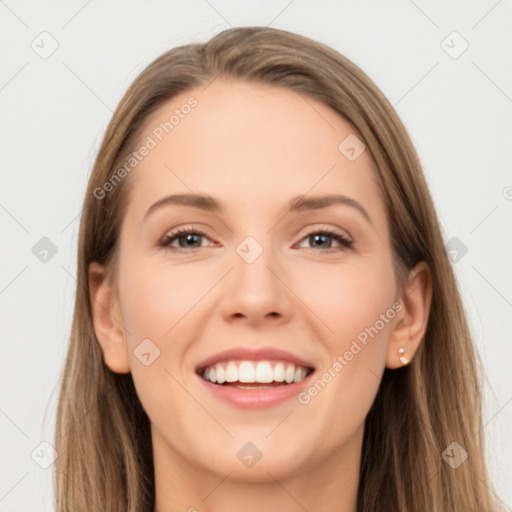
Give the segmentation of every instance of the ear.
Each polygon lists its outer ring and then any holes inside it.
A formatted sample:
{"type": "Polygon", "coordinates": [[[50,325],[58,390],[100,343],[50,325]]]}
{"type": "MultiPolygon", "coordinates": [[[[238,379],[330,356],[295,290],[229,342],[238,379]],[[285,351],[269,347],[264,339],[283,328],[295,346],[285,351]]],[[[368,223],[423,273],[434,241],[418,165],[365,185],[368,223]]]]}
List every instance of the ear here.
{"type": "Polygon", "coordinates": [[[119,302],[116,291],[107,278],[105,267],[94,261],[89,267],[89,279],[90,299],[95,333],[102,350],[104,361],[111,371],[122,374],[130,372],[130,368],[123,323],[119,302]]]}
{"type": "Polygon", "coordinates": [[[411,361],[423,339],[427,327],[432,297],[432,287],[430,270],[426,262],[420,262],[410,271],[407,284],[402,292],[399,302],[402,306],[400,312],[396,316],[386,355],[386,367],[392,369],[398,368],[411,361]],[[404,363],[400,360],[400,356],[404,356],[408,361],[404,363]],[[405,349],[403,353],[398,353],[401,348],[405,349]]]}

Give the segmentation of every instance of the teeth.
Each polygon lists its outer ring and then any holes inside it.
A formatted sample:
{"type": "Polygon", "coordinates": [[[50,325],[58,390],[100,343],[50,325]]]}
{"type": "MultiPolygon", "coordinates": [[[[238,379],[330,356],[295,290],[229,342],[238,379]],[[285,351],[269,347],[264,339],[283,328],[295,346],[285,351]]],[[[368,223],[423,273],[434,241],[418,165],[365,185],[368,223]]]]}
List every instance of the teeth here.
{"type": "Polygon", "coordinates": [[[292,365],[291,365],[287,367],[285,373],[285,380],[287,383],[291,383],[294,381],[295,367],[292,365]]]}
{"type": "Polygon", "coordinates": [[[294,375],[294,381],[295,383],[300,381],[304,378],[306,374],[306,370],[303,368],[297,368],[294,375]]]}
{"type": "MultiPolygon", "coordinates": [[[[236,364],[232,362],[229,362],[227,366],[225,374],[227,383],[228,382],[236,382],[238,379],[238,368],[236,364]]],[[[207,380],[208,380],[208,376],[203,377],[207,380]]],[[[221,365],[216,365],[219,366],[221,365]]]]}
{"type": "Polygon", "coordinates": [[[254,365],[248,361],[242,361],[238,368],[238,381],[244,383],[252,383],[256,382],[255,375],[256,375],[254,365]]]}
{"type": "Polygon", "coordinates": [[[280,363],[280,362],[275,365],[274,370],[274,380],[277,382],[283,382],[285,379],[285,371],[283,363],[280,363]]]}
{"type": "Polygon", "coordinates": [[[271,366],[268,362],[259,362],[256,367],[256,382],[261,383],[271,383],[274,379],[273,370],[271,366]]]}
{"type": "Polygon", "coordinates": [[[274,364],[268,361],[260,361],[254,364],[249,361],[229,361],[227,364],[223,363],[219,363],[204,370],[203,378],[208,381],[221,384],[225,382],[258,383],[286,382],[288,384],[299,382],[305,378],[308,370],[304,367],[295,367],[294,364],[286,362],[278,362],[274,364]]]}
{"type": "Polygon", "coordinates": [[[224,368],[220,365],[216,365],[216,373],[217,381],[220,385],[221,384],[226,380],[225,376],[225,372],[224,368]]]}

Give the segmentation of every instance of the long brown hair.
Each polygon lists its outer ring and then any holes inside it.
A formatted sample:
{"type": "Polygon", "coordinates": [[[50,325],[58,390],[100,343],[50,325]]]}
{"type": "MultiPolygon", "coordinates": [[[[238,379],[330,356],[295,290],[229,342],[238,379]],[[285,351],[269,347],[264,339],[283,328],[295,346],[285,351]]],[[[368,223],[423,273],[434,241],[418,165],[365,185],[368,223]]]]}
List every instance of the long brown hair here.
{"type": "Polygon", "coordinates": [[[129,180],[122,180],[99,200],[96,191],[109,181],[134,149],[150,115],[174,96],[198,86],[205,87],[218,77],[280,86],[327,104],[355,128],[373,157],[381,192],[386,206],[397,277],[421,261],[428,263],[432,276],[433,295],[428,325],[423,342],[409,366],[394,370],[386,369],[375,400],[366,418],[358,494],[358,511],[489,512],[497,510],[486,467],[482,417],[482,390],[483,368],[471,336],[452,267],[444,248],[441,229],[416,151],[397,113],[370,78],[350,60],[323,44],[287,31],[260,27],[227,29],[204,44],[191,44],[171,49],[152,62],[135,80],[119,103],[105,134],[87,187],[80,224],[76,297],[70,342],[62,377],[58,407],[55,444],[59,455],[54,468],[57,511],[107,510],[111,512],[152,512],[155,502],[154,473],[149,420],[137,396],[131,374],[119,375],[107,369],[93,328],[88,277],[89,264],[94,261],[113,267],[119,240],[119,228],[126,208],[129,180]],[[455,441],[469,454],[467,460],[455,468],[443,460],[443,453],[455,441]]]}

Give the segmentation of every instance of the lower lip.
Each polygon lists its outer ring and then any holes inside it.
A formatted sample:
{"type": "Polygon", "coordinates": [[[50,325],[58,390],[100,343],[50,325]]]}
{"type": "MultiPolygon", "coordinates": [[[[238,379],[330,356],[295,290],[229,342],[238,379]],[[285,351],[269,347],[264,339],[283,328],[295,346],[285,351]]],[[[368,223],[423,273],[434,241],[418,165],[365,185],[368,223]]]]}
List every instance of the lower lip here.
{"type": "MultiPolygon", "coordinates": [[[[217,398],[231,405],[244,409],[254,409],[271,407],[279,404],[296,396],[308,386],[311,378],[315,373],[314,371],[300,382],[278,386],[270,388],[250,389],[242,389],[232,386],[226,386],[210,383],[197,374],[197,377],[205,388],[217,398]]],[[[252,385],[248,382],[247,385],[252,385]]]]}

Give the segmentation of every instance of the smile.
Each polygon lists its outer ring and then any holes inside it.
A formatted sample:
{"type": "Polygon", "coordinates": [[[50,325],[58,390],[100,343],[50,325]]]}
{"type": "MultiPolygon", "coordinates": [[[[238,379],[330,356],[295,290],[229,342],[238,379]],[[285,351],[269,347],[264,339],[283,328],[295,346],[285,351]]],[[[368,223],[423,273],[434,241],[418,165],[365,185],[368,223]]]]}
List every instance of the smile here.
{"type": "Polygon", "coordinates": [[[217,401],[241,409],[261,409],[273,407],[297,397],[311,382],[315,369],[312,363],[290,352],[271,347],[257,349],[245,347],[238,347],[211,356],[196,366],[195,371],[200,388],[217,401]]]}
{"type": "Polygon", "coordinates": [[[261,360],[256,362],[231,360],[218,363],[207,367],[199,371],[202,378],[207,381],[215,384],[224,385],[232,385],[240,389],[268,388],[300,382],[313,371],[313,368],[302,366],[286,361],[275,361],[261,360]],[[243,385],[245,384],[256,384],[252,386],[243,385]]]}

